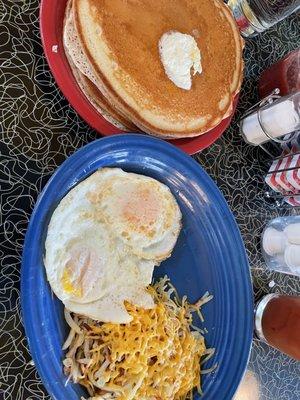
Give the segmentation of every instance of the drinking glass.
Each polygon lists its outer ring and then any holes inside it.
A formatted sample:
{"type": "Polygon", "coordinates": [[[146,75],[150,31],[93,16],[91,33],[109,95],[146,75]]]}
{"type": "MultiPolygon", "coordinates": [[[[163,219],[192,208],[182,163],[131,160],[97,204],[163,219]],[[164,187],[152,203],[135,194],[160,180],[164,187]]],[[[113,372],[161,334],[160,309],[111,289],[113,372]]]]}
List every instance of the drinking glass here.
{"type": "Polygon", "coordinates": [[[300,9],[300,0],[229,0],[228,4],[232,11],[243,36],[247,37],[252,36],[264,31],[283,19],[300,9]]]}
{"type": "Polygon", "coordinates": [[[255,332],[259,339],[278,349],[293,358],[300,361],[300,296],[291,296],[275,294],[270,294],[263,297],[256,307],[255,316],[255,332]]]}

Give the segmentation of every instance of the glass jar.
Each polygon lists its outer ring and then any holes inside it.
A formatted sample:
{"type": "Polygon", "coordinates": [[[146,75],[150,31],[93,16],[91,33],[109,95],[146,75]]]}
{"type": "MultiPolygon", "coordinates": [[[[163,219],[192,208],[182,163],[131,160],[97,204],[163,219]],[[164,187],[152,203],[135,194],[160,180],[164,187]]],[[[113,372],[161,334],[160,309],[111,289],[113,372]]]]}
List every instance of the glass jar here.
{"type": "Polygon", "coordinates": [[[287,17],[300,8],[300,0],[229,0],[228,4],[232,11],[243,36],[253,36],[264,31],[283,19],[287,17]]]}

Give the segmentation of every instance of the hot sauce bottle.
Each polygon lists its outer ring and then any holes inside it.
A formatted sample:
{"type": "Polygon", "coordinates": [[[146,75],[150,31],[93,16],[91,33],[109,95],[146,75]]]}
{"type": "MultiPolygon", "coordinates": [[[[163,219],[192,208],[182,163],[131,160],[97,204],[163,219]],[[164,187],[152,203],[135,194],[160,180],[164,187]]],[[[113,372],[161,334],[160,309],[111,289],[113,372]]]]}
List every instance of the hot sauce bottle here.
{"type": "Polygon", "coordinates": [[[281,60],[276,63],[264,71],[261,76],[259,82],[259,92],[261,99],[267,96],[276,88],[280,89],[280,95],[284,96],[290,93],[300,91],[300,48],[291,52],[281,60]]]}

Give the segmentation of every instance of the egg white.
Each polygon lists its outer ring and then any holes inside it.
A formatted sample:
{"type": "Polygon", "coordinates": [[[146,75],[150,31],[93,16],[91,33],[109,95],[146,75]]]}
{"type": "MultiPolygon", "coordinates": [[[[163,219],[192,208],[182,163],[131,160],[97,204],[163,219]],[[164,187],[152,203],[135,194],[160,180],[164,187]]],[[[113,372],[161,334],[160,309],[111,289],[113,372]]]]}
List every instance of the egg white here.
{"type": "Polygon", "coordinates": [[[131,247],[133,253],[140,257],[161,261],[167,258],[171,253],[177,240],[181,226],[181,213],[177,203],[169,188],[160,182],[152,178],[145,176],[132,173],[127,173],[119,169],[103,169],[97,173],[103,177],[103,183],[96,197],[93,192],[90,200],[96,202],[101,210],[101,214],[106,222],[120,239],[129,246],[131,247]]]}
{"type": "Polygon", "coordinates": [[[180,228],[180,210],[169,189],[154,179],[135,174],[130,174],[118,169],[105,168],[98,171],[77,185],[64,197],[56,208],[50,220],[45,246],[45,257],[44,262],[48,279],[53,291],[69,310],[105,322],[124,323],[130,322],[131,318],[124,305],[125,300],[144,308],[154,308],[153,298],[145,289],[151,283],[154,267],[170,254],[175,244],[180,228]]]}

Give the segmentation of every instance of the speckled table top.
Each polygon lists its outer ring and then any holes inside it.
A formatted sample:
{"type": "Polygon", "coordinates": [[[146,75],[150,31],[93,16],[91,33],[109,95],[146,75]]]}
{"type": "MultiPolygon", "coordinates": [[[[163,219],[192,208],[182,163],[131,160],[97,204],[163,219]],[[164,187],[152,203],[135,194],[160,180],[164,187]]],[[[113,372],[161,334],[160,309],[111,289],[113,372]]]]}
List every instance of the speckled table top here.
{"type": "MultiPolygon", "coordinates": [[[[0,0],[0,197],[1,203],[0,226],[0,400],[36,400],[49,399],[30,357],[20,315],[19,287],[20,277],[20,263],[23,242],[29,218],[37,197],[54,170],[74,151],[97,137],[97,133],[87,126],[70,106],[55,83],[43,54],[39,35],[38,18],[39,0],[0,0]]],[[[266,201],[264,195],[263,177],[267,170],[269,161],[261,150],[245,144],[239,136],[238,121],[243,112],[257,101],[257,82],[259,74],[269,65],[300,45],[299,19],[295,15],[258,37],[247,41],[245,51],[245,78],[237,111],[230,127],[220,139],[208,149],[194,156],[216,182],[226,198],[238,222],[249,255],[256,299],[268,292],[300,293],[300,279],[267,271],[262,259],[259,242],[263,227],[273,217],[291,212],[266,201]],[[276,284],[269,288],[271,280],[276,284]]],[[[254,341],[244,388],[250,396],[239,394],[235,400],[293,400],[300,399],[300,364],[262,343],[254,341]]]]}

